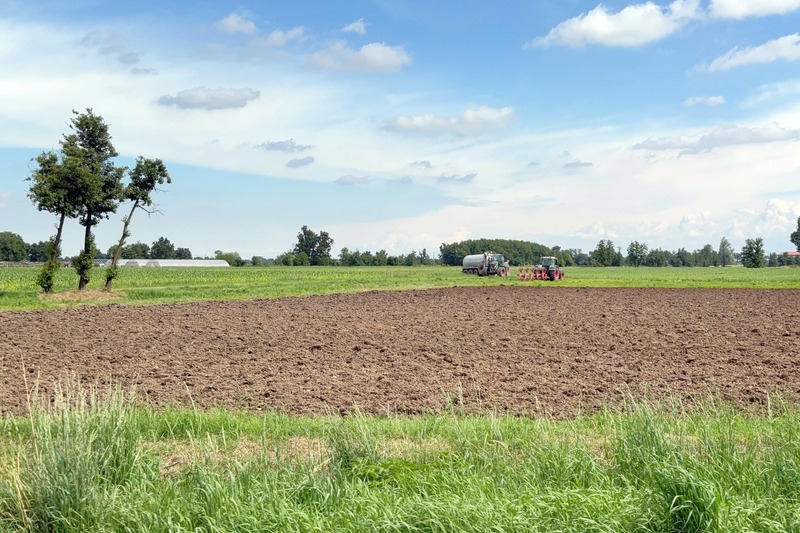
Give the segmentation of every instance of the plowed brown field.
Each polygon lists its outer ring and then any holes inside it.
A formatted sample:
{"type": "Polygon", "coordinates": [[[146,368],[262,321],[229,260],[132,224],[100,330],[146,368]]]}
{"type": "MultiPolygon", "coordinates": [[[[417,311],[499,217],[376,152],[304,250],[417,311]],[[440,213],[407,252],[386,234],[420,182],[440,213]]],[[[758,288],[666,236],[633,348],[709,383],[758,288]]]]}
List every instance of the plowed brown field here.
{"type": "Polygon", "coordinates": [[[800,399],[800,290],[614,289],[518,286],[383,292],[236,302],[220,302],[142,306],[108,306],[44,312],[0,313],[0,413],[25,411],[27,388],[38,378],[45,392],[55,379],[70,375],[85,383],[133,385],[156,406],[193,403],[202,407],[220,406],[308,414],[345,413],[356,407],[369,413],[437,411],[455,403],[468,412],[494,411],[569,416],[619,402],[627,396],[670,397],[688,401],[717,395],[741,405],[764,402],[772,392],[800,399]]]}

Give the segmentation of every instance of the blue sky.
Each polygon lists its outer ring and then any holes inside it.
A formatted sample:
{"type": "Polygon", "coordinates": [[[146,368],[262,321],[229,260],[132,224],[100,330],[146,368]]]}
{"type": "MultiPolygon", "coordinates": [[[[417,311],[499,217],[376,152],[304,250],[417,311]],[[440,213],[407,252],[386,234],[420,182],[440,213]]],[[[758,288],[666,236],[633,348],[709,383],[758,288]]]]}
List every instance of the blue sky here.
{"type": "MultiPolygon", "coordinates": [[[[291,248],[301,225],[330,232],[338,248],[405,253],[469,238],[514,238],[591,251],[600,239],[610,239],[623,249],[634,240],[665,249],[715,247],[724,236],[738,249],[746,238],[763,237],[768,251],[787,251],[800,209],[800,0],[678,0],[673,2],[509,1],[500,2],[399,0],[211,2],[0,1],[0,180],[0,231],[14,231],[31,243],[54,234],[55,216],[37,211],[26,196],[32,156],[57,147],[73,111],[91,107],[107,121],[122,164],[130,165],[137,155],[165,160],[174,182],[155,198],[161,215],[135,215],[130,241],[152,242],[163,236],[201,256],[220,250],[273,257],[291,248]]],[[[124,208],[96,228],[98,246],[106,250],[118,237],[124,208]]],[[[82,230],[74,221],[65,231],[65,254],[79,250],[82,230]]]]}

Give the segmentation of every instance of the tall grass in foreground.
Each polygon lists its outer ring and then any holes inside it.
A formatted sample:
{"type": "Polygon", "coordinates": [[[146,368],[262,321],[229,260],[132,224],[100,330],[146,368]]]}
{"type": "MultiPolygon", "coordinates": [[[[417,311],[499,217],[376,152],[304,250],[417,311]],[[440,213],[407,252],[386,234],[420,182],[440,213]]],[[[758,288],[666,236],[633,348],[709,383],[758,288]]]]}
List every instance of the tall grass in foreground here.
{"type": "Polygon", "coordinates": [[[59,391],[53,406],[35,402],[28,418],[0,418],[0,531],[548,531],[711,531],[800,531],[800,412],[785,407],[756,417],[715,405],[696,412],[638,403],[625,412],[607,412],[571,421],[501,417],[469,417],[452,414],[418,417],[294,418],[278,414],[152,410],[134,405],[118,390],[101,397],[94,391],[59,391]]]}

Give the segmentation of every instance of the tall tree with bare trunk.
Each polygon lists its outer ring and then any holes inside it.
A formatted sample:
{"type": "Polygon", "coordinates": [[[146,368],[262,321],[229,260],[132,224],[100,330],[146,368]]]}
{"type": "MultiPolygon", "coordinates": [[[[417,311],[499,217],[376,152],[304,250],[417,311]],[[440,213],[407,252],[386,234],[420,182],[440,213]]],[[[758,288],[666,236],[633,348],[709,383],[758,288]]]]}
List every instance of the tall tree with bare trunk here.
{"type": "Polygon", "coordinates": [[[123,229],[121,237],[114,250],[110,266],[106,270],[105,290],[111,290],[114,278],[118,275],[118,264],[125,241],[130,235],[129,226],[133,215],[138,208],[150,214],[156,211],[153,207],[151,193],[157,190],[157,186],[172,182],[165,164],[159,159],[147,159],[140,156],[137,160],[135,167],[130,173],[130,183],[123,189],[122,200],[132,202],[131,210],[123,219],[123,229]]]}

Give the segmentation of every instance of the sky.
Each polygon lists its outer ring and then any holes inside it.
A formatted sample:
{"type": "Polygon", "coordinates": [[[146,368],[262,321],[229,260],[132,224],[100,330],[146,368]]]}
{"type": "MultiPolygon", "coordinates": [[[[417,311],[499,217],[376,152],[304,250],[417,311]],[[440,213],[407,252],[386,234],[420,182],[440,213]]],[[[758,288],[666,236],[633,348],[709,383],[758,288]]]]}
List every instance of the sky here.
{"type": "MultiPolygon", "coordinates": [[[[590,252],[604,238],[625,250],[634,239],[652,248],[695,250],[727,238],[736,250],[749,238],[763,238],[767,252],[789,251],[800,207],[800,0],[678,0],[671,2],[501,0],[436,0],[178,1],[0,0],[0,231],[18,232],[28,243],[45,240],[55,233],[56,216],[38,211],[27,195],[34,156],[57,148],[74,110],[93,109],[109,126],[120,165],[132,166],[137,156],[163,159],[173,181],[153,196],[160,213],[134,215],[129,241],[151,243],[162,236],[202,257],[220,250],[272,258],[292,248],[302,225],[331,234],[335,255],[341,247],[398,254],[423,250],[434,256],[442,243],[481,238],[519,239],[590,252]]],[[[120,235],[125,205],[95,228],[98,249],[107,250],[120,235]]],[[[74,220],[65,228],[64,253],[72,256],[80,249],[83,229],[74,220]]]]}

